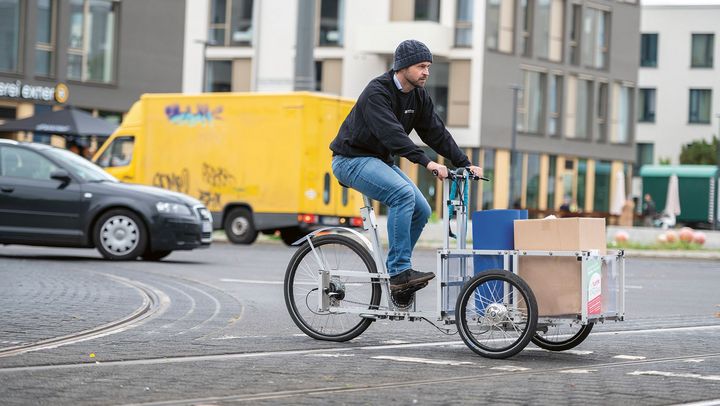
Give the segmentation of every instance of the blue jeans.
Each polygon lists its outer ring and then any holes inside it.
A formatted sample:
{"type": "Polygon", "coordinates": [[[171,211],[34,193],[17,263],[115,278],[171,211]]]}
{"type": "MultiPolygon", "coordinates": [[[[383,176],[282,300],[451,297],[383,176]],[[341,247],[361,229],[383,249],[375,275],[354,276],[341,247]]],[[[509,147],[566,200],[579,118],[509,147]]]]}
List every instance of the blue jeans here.
{"type": "Polygon", "coordinates": [[[334,156],[332,163],[332,170],[337,179],[343,184],[353,188],[363,194],[388,206],[387,228],[388,232],[389,248],[386,265],[389,275],[393,276],[412,267],[411,262],[412,251],[431,213],[431,208],[420,191],[406,175],[395,165],[389,166],[378,158],[370,157],[356,157],[334,156]]]}

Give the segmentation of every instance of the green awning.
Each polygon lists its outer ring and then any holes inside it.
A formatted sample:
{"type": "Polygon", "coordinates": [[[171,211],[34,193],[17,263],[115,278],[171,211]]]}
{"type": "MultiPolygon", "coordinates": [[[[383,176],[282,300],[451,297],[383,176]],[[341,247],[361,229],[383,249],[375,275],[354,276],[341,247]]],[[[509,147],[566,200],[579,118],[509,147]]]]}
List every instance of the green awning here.
{"type": "Polygon", "coordinates": [[[714,165],[677,165],[673,166],[669,165],[645,165],[641,167],[640,174],[641,177],[668,177],[675,173],[679,177],[712,178],[718,176],[718,167],[714,165]]]}

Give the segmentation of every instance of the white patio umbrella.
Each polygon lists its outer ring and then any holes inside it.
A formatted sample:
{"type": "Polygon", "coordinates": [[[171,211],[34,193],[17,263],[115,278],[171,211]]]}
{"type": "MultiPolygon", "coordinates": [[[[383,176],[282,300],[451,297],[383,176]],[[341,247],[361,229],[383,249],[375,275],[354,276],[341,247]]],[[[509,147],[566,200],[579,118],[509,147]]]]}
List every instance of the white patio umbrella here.
{"type": "Polygon", "coordinates": [[[666,204],[663,212],[674,217],[681,214],[681,210],[679,192],[679,183],[677,175],[673,174],[669,178],[667,194],[666,199],[666,204]]]}
{"type": "Polygon", "coordinates": [[[615,215],[621,215],[623,207],[626,201],[625,186],[625,177],[622,171],[617,171],[615,174],[615,180],[612,201],[610,207],[610,214],[615,215]]]}

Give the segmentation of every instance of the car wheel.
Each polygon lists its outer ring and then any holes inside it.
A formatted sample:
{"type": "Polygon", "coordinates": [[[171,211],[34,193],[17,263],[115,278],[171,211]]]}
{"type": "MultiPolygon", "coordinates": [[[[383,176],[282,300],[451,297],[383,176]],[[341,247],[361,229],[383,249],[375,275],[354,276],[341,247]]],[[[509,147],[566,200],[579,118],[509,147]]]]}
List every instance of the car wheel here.
{"type": "Polygon", "coordinates": [[[251,244],[256,240],[258,233],[254,225],[250,211],[245,208],[235,208],[228,213],[224,223],[224,227],[227,237],[232,243],[239,244],[251,244]]]}
{"type": "Polygon", "coordinates": [[[172,253],[172,251],[170,250],[160,250],[156,251],[152,251],[144,253],[141,257],[143,260],[148,261],[157,261],[162,259],[166,257],[172,253]]]}
{"type": "Polygon", "coordinates": [[[144,224],[138,215],[126,209],[114,209],[103,214],[97,221],[94,230],[94,241],[96,247],[103,257],[112,260],[131,260],[135,259],[145,251],[148,239],[144,224]]]}

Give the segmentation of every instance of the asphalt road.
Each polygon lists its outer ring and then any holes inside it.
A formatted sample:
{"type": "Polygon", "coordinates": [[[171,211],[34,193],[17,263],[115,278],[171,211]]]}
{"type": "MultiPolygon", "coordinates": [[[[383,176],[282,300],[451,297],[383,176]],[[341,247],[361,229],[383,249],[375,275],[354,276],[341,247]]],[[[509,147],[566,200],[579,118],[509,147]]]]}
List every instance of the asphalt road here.
{"type": "MultiPolygon", "coordinates": [[[[175,253],[162,262],[107,262],[92,250],[0,246],[0,398],[3,404],[231,404],[243,402],[257,404],[587,404],[633,404],[664,405],[704,401],[703,405],[720,404],[720,264],[713,261],[627,259],[627,321],[596,326],[589,338],[570,352],[549,352],[530,345],[518,355],[501,361],[478,357],[463,344],[457,334],[445,335],[427,322],[376,321],[361,336],[347,343],[318,342],[304,335],[289,318],[282,295],[284,271],[294,250],[279,244],[265,243],[248,246],[217,244],[207,250],[175,253]]],[[[435,252],[420,249],[413,260],[420,270],[435,269],[435,252]]],[[[427,287],[418,298],[421,308],[433,305],[434,293],[427,287]]]]}

